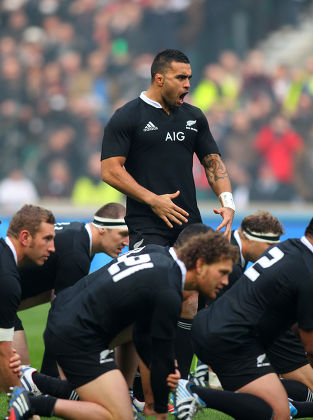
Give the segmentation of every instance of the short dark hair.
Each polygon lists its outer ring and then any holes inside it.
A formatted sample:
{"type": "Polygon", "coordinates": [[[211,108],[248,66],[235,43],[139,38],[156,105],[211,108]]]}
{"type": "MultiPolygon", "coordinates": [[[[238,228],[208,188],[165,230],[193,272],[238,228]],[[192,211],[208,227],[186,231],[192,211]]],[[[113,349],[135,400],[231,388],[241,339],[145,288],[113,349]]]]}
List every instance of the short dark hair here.
{"type": "Polygon", "coordinates": [[[173,61],[176,62],[189,64],[190,62],[188,58],[185,54],[178,50],[174,49],[167,49],[163,51],[158,53],[155,57],[151,66],[151,80],[153,81],[156,74],[159,73],[164,74],[165,72],[170,66],[173,61]]]}
{"type": "Polygon", "coordinates": [[[28,204],[26,204],[18,211],[14,215],[11,220],[7,231],[7,235],[13,237],[17,239],[19,235],[22,230],[28,230],[33,237],[34,237],[40,228],[40,223],[45,222],[54,225],[55,223],[55,217],[51,211],[41,207],[28,204]]]}
{"type": "Polygon", "coordinates": [[[252,231],[260,233],[267,233],[269,232],[277,234],[279,236],[285,233],[281,223],[278,219],[267,211],[258,211],[257,213],[249,215],[244,218],[241,223],[241,227],[242,231],[249,230],[247,231],[252,231]]]}
{"type": "Polygon", "coordinates": [[[123,218],[125,217],[126,209],[124,205],[123,205],[119,203],[113,202],[105,205],[100,208],[96,211],[95,216],[106,218],[113,218],[111,219],[123,218]]]}
{"type": "Polygon", "coordinates": [[[192,269],[196,266],[196,262],[200,257],[207,264],[211,264],[226,259],[231,259],[234,264],[238,262],[239,254],[237,246],[231,245],[225,236],[220,232],[212,231],[205,233],[200,233],[189,238],[184,245],[176,250],[178,256],[183,262],[188,270],[192,269]]]}
{"type": "Polygon", "coordinates": [[[312,218],[309,224],[306,228],[305,233],[306,237],[308,235],[313,237],[313,218],[312,218]]]}
{"type": "Polygon", "coordinates": [[[177,248],[183,246],[186,241],[191,237],[197,234],[209,232],[207,231],[212,231],[214,230],[210,227],[202,223],[193,223],[184,228],[180,233],[177,238],[174,244],[174,247],[177,248]]]}

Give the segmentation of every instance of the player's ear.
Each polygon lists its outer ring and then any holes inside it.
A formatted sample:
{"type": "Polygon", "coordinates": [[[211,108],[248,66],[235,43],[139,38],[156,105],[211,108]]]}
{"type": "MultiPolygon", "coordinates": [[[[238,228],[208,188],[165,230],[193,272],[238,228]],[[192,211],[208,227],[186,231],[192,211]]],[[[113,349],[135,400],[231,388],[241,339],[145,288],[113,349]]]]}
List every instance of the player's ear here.
{"type": "Polygon", "coordinates": [[[195,266],[196,272],[199,273],[201,272],[202,267],[204,263],[204,262],[203,258],[198,258],[196,261],[195,266]]]}
{"type": "Polygon", "coordinates": [[[154,79],[155,82],[157,86],[158,86],[162,87],[164,83],[164,76],[160,73],[156,73],[154,79]]]}
{"type": "Polygon", "coordinates": [[[19,240],[22,245],[27,246],[32,238],[32,237],[29,231],[27,230],[22,230],[19,234],[19,240]]]}

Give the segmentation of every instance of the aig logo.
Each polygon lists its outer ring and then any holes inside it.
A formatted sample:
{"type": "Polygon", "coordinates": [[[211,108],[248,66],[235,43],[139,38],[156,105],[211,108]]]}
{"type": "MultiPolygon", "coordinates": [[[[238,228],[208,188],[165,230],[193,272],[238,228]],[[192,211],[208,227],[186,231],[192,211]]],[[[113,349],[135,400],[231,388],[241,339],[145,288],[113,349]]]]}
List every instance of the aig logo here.
{"type": "Polygon", "coordinates": [[[165,140],[166,141],[183,141],[185,139],[185,135],[184,132],[171,132],[173,133],[167,132],[167,134],[165,140]]]}

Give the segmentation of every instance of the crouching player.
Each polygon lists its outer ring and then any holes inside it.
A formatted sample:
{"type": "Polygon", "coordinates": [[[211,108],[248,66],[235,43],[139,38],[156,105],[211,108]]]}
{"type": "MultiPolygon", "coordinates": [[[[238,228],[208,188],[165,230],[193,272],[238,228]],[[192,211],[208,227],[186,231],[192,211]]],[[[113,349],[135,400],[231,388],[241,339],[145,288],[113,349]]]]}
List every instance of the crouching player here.
{"type": "Polygon", "coordinates": [[[68,380],[79,395],[80,401],[63,400],[45,396],[36,397],[23,391],[29,399],[33,413],[48,417],[54,415],[63,418],[82,420],[87,418],[91,420],[130,420],[134,418],[127,385],[123,376],[115,364],[110,344],[124,330],[134,323],[134,341],[138,352],[150,371],[152,392],[154,400],[150,408],[157,420],[167,419],[168,385],[175,382],[175,355],[174,346],[177,321],[180,316],[183,290],[196,290],[210,297],[215,297],[218,290],[228,283],[228,275],[238,257],[238,252],[220,232],[209,232],[192,237],[179,249],[150,245],[130,252],[113,260],[111,264],[83,278],[73,286],[60,292],[53,303],[49,316],[48,326],[45,335],[46,345],[55,350],[56,359],[63,370],[68,380]],[[143,337],[150,338],[147,342],[143,337]]]}

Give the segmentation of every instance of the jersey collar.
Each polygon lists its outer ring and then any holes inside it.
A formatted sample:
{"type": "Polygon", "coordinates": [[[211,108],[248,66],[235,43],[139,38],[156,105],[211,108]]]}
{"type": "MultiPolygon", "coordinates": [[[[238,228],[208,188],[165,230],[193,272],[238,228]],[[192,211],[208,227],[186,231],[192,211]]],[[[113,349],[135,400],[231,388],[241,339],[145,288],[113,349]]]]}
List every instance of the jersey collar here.
{"type": "Polygon", "coordinates": [[[240,252],[240,256],[241,264],[242,268],[244,268],[246,263],[242,253],[242,243],[239,234],[238,230],[235,230],[234,233],[234,237],[239,247],[240,252]]]}
{"type": "Polygon", "coordinates": [[[161,104],[159,102],[152,100],[145,95],[145,92],[147,91],[142,91],[140,95],[140,99],[141,99],[148,104],[156,108],[162,108],[161,104]]]}
{"type": "Polygon", "coordinates": [[[178,259],[176,252],[175,252],[173,247],[172,247],[170,248],[169,249],[169,253],[170,253],[172,257],[178,265],[179,266],[182,273],[182,292],[184,289],[186,274],[187,271],[185,265],[182,261],[178,259]]]}
{"type": "Polygon", "coordinates": [[[89,236],[89,253],[91,257],[92,255],[92,233],[90,227],[88,223],[85,224],[85,229],[86,229],[89,236]]]}
{"type": "Polygon", "coordinates": [[[310,250],[313,254],[313,246],[309,240],[308,242],[308,240],[304,235],[301,239],[301,242],[310,249],[310,250]]]}
{"type": "Polygon", "coordinates": [[[8,245],[11,250],[13,254],[16,265],[17,265],[18,261],[17,258],[17,254],[14,246],[12,242],[8,236],[6,236],[5,239],[6,244],[8,245]]]}

